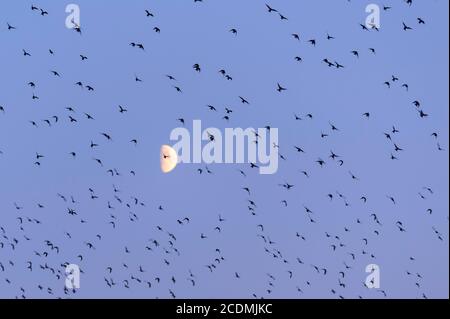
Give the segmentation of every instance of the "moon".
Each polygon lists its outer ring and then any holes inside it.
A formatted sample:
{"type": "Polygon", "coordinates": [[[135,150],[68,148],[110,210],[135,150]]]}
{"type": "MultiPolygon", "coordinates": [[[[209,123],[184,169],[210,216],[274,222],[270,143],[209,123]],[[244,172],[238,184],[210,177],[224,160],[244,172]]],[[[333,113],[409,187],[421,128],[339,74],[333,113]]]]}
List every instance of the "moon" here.
{"type": "Polygon", "coordinates": [[[162,145],[161,147],[160,154],[160,161],[161,171],[164,173],[168,173],[172,171],[177,165],[178,161],[178,157],[177,154],[174,149],[170,146],[166,145],[162,145]]]}

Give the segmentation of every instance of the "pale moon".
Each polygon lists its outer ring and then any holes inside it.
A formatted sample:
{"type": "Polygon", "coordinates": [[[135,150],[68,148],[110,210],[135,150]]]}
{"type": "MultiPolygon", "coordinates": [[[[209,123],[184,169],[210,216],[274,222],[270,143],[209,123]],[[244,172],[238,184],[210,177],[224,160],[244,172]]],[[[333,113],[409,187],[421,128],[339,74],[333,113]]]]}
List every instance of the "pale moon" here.
{"type": "Polygon", "coordinates": [[[177,154],[173,148],[167,145],[163,145],[161,148],[160,153],[160,161],[161,169],[163,173],[168,173],[172,171],[176,166],[178,162],[178,158],[177,154]]]}

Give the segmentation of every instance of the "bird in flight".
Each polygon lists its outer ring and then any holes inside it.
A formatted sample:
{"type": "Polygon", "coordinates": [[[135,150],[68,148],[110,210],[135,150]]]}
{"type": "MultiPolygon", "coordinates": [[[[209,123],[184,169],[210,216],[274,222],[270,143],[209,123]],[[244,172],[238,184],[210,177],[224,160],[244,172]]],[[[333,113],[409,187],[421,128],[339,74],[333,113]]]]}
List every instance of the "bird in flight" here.
{"type": "Polygon", "coordinates": [[[240,99],[242,104],[249,104],[247,105],[251,104],[244,98],[240,96],[239,97],[240,99]]]}
{"type": "Polygon", "coordinates": [[[277,91],[280,92],[288,90],[287,89],[283,87],[278,83],[277,84],[277,91]]]}
{"type": "Polygon", "coordinates": [[[403,30],[405,31],[412,30],[412,28],[408,26],[403,22],[403,30]]]}
{"type": "Polygon", "coordinates": [[[265,4],[266,7],[269,13],[274,12],[279,12],[275,9],[274,9],[267,4],[265,4]]]}

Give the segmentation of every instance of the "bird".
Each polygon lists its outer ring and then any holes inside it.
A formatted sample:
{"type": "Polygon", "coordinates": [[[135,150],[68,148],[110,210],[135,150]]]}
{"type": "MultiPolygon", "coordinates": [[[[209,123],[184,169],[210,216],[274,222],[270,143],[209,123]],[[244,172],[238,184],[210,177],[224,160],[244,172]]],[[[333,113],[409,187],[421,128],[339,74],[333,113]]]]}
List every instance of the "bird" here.
{"type": "Polygon", "coordinates": [[[199,64],[197,63],[193,65],[194,70],[198,72],[201,72],[201,68],[199,64]]]}
{"type": "Polygon", "coordinates": [[[332,62],[331,62],[326,58],[324,59],[323,60],[324,64],[325,63],[330,67],[334,66],[336,65],[332,62]]]}
{"type": "Polygon", "coordinates": [[[412,30],[412,28],[408,26],[403,22],[403,30],[405,31],[412,30]]]}
{"type": "Polygon", "coordinates": [[[394,144],[395,150],[396,152],[401,151],[403,151],[403,149],[399,147],[395,142],[394,144]]]}
{"type": "Polygon", "coordinates": [[[287,89],[283,87],[278,83],[277,84],[277,91],[280,92],[288,90],[287,89]]]}
{"type": "Polygon", "coordinates": [[[359,58],[359,52],[355,50],[354,50],[350,52],[352,53],[352,54],[358,58],[359,58]]]}
{"type": "Polygon", "coordinates": [[[360,24],[360,28],[361,26],[362,30],[366,31],[370,31],[369,30],[366,26],[365,24],[360,24]]]}
{"type": "Polygon", "coordinates": [[[424,118],[430,116],[422,110],[418,110],[420,118],[424,118]]]}
{"type": "Polygon", "coordinates": [[[105,133],[99,133],[106,138],[108,140],[112,140],[111,136],[109,134],[105,133]]]}
{"type": "Polygon", "coordinates": [[[117,106],[119,107],[119,113],[124,113],[128,112],[128,110],[122,106],[121,105],[117,106]]]}
{"type": "Polygon", "coordinates": [[[330,122],[329,121],[329,125],[331,126],[332,131],[339,131],[339,130],[335,125],[330,122]]]}
{"type": "Polygon", "coordinates": [[[269,13],[274,12],[279,12],[275,9],[274,9],[267,4],[265,4],[266,7],[269,13]]]}

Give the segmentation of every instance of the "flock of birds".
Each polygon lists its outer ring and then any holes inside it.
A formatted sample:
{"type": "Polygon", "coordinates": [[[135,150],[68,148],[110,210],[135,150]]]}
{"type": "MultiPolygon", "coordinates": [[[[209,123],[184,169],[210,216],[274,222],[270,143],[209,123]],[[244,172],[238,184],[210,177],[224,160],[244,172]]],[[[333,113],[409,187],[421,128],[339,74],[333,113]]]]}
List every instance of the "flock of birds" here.
{"type": "MultiPolygon", "coordinates": [[[[110,132],[99,127],[97,136],[92,136],[84,150],[65,152],[68,159],[76,162],[81,157],[90,158],[99,170],[113,179],[110,189],[98,189],[86,184],[86,195],[77,197],[68,192],[53,194],[56,205],[65,207],[64,220],[82,225],[83,232],[61,230],[63,237],[35,239],[45,235],[45,227],[58,227],[48,216],[55,206],[52,202],[29,203],[25,193],[21,199],[2,198],[2,202],[10,202],[11,211],[2,214],[15,214],[16,223],[5,223],[0,217],[0,295],[18,298],[40,297],[49,298],[76,298],[83,291],[65,287],[65,266],[75,263],[80,265],[82,279],[95,265],[95,254],[106,247],[108,238],[126,236],[119,232],[125,223],[144,223],[149,211],[156,214],[152,219],[156,224],[149,238],[139,247],[115,247],[126,257],[120,262],[111,256],[96,283],[98,291],[93,291],[101,298],[104,289],[115,290],[115,296],[127,296],[126,290],[141,288],[160,291],[159,298],[178,298],[178,286],[188,284],[190,289],[199,289],[214,276],[228,276],[229,280],[242,280],[246,275],[238,269],[218,273],[219,269],[225,267],[229,258],[225,248],[219,245],[202,261],[204,265],[194,269],[189,265],[180,265],[179,256],[190,253],[180,248],[180,234],[176,231],[181,227],[189,227],[196,217],[170,212],[165,203],[149,204],[154,198],[144,199],[126,192],[126,186],[116,184],[116,177],[137,175],[137,170],[110,166],[109,161],[102,156],[102,146],[106,143],[113,145],[119,132],[110,132]],[[80,201],[102,206],[106,215],[88,214],[79,208],[80,201]],[[186,269],[184,274],[168,274],[174,265],[186,269]],[[172,226],[162,226],[157,223],[162,213],[172,226]],[[26,283],[20,282],[16,275],[23,273],[32,280],[26,283]],[[152,264],[145,266],[151,257],[152,264]]],[[[244,167],[230,169],[239,181],[239,187],[246,198],[241,210],[249,213],[254,222],[254,231],[260,246],[254,248],[263,250],[267,257],[267,264],[274,263],[274,272],[268,273],[260,279],[268,284],[262,289],[256,288],[246,297],[269,298],[276,289],[291,289],[285,294],[297,298],[307,297],[309,291],[318,277],[325,279],[330,288],[321,295],[327,298],[363,298],[370,290],[364,281],[365,275],[361,269],[361,286],[357,288],[358,294],[350,293],[347,278],[358,271],[353,266],[355,260],[363,259],[375,264],[378,256],[371,245],[387,231],[398,232],[398,236],[408,231],[408,222],[399,217],[392,221],[383,214],[369,211],[363,207],[373,199],[362,190],[353,204],[350,196],[338,191],[323,194],[324,200],[341,202],[340,210],[351,209],[352,205],[363,205],[361,217],[344,226],[342,232],[326,231],[321,235],[326,247],[316,253],[329,255],[341,252],[338,268],[304,259],[296,247],[310,240],[301,230],[293,234],[291,245],[279,245],[272,237],[266,224],[258,219],[265,207],[260,207],[254,188],[248,181],[250,174],[257,175],[258,163],[251,163],[244,167]],[[357,227],[366,234],[360,238],[352,238],[348,235],[357,227]],[[280,278],[288,279],[292,287],[279,287],[280,278]]],[[[310,168],[291,173],[293,183],[283,182],[277,185],[287,192],[294,192],[303,184],[314,178],[311,173],[312,166],[325,167],[335,163],[337,169],[345,170],[351,180],[357,182],[361,179],[347,165],[344,155],[331,150],[328,157],[316,157],[310,168]]],[[[83,111],[76,107],[67,105],[62,113],[40,118],[22,120],[35,129],[65,127],[87,121],[94,125],[99,118],[90,111],[83,111]]],[[[233,215],[219,210],[216,225],[199,233],[197,238],[183,238],[194,246],[198,240],[205,241],[214,235],[231,234],[226,223],[233,215]]],[[[401,161],[401,154],[407,152],[397,139],[400,129],[393,125],[391,129],[378,134],[384,137],[392,151],[386,155],[386,161],[401,161]]],[[[422,286],[426,278],[414,264],[415,256],[408,257],[409,267],[403,274],[415,289],[419,297],[427,298],[427,292],[422,286]]],[[[287,40],[302,41],[313,48],[320,45],[321,41],[338,42],[343,35],[327,34],[322,37],[304,39],[300,33],[286,34],[287,40]]],[[[257,5],[255,0],[255,10],[266,11],[268,23],[277,23],[271,17],[276,16],[282,22],[293,19],[274,5],[264,3],[257,5]]],[[[280,165],[291,160],[288,154],[302,155],[312,151],[298,145],[274,145],[279,151],[280,165]]],[[[410,85],[396,74],[379,84],[390,90],[410,91],[410,85]]],[[[321,224],[321,213],[304,204],[302,210],[305,217],[306,228],[321,224]]],[[[405,32],[413,32],[418,28],[426,28],[428,21],[423,17],[416,17],[414,22],[399,21],[397,26],[405,32]]],[[[438,225],[430,229],[436,240],[436,251],[448,244],[446,226],[438,225]]],[[[39,87],[46,85],[24,77],[24,84],[29,87],[32,102],[36,103],[40,100],[39,87]]],[[[329,56],[318,59],[322,68],[345,69],[349,66],[329,56]]],[[[412,109],[422,121],[430,116],[430,111],[425,109],[420,99],[411,98],[412,109]]],[[[14,22],[14,17],[10,17],[2,31],[23,36],[24,32],[30,32],[14,22]]],[[[37,151],[29,163],[39,170],[49,169],[45,164],[48,155],[37,151]]],[[[77,87],[91,94],[97,94],[94,84],[84,81],[74,81],[67,84],[67,89],[77,87]]],[[[412,0],[406,0],[381,8],[387,15],[396,5],[398,10],[406,10],[414,5],[412,0]]],[[[6,121],[15,106],[3,104],[0,92],[0,125],[6,121]]],[[[214,165],[193,168],[196,179],[208,175],[214,177],[214,165]]],[[[329,128],[321,132],[320,138],[324,139],[345,129],[329,120],[329,128]]],[[[314,113],[286,115],[286,121],[315,121],[314,113]]],[[[184,91],[175,74],[163,74],[174,89],[174,95],[184,91]]],[[[33,4],[29,10],[43,19],[52,19],[52,12],[33,4]]],[[[228,106],[219,117],[227,123],[239,115],[239,111],[228,106]]],[[[145,42],[137,39],[122,45],[132,50],[146,52],[145,42]]],[[[437,190],[427,185],[418,191],[418,197],[423,200],[432,198],[437,190]]],[[[439,141],[439,132],[430,132],[430,143],[434,143],[436,151],[445,155],[446,151],[439,141]]],[[[34,53],[38,48],[22,48],[22,57],[40,63],[34,53]]],[[[279,211],[299,205],[286,198],[278,198],[279,211]]],[[[243,95],[236,95],[236,104],[252,108],[252,99],[243,95]]],[[[284,94],[291,89],[288,85],[275,81],[274,94],[284,94]]],[[[241,29],[229,26],[222,36],[239,37],[241,29]]],[[[125,119],[130,110],[126,105],[117,105],[115,113],[125,119]]],[[[379,32],[379,28],[361,23],[354,26],[365,32],[379,32]]],[[[149,9],[142,9],[142,19],[154,19],[159,13],[149,9]]],[[[207,104],[202,112],[219,115],[219,106],[207,104]]],[[[370,297],[389,297],[389,291],[379,287],[370,297]]],[[[1,159],[9,156],[8,149],[3,147],[0,139],[0,169],[4,170],[1,159]]],[[[348,56],[358,60],[365,52],[356,49],[349,49],[348,56]]],[[[193,61],[190,72],[204,73],[202,63],[193,61]]],[[[217,71],[226,81],[235,81],[234,77],[223,68],[217,71]]],[[[74,22],[73,31],[82,37],[88,31],[74,22]]],[[[56,68],[49,71],[48,77],[63,79],[63,74],[56,68]]],[[[90,63],[89,53],[79,53],[79,63],[90,63]]],[[[396,194],[382,194],[393,205],[397,205],[396,194]]],[[[143,137],[129,138],[129,144],[137,147],[143,137]]],[[[372,112],[361,112],[361,121],[371,120],[372,112]]],[[[421,218],[440,213],[429,207],[421,218]]],[[[153,25],[153,31],[164,37],[164,28],[153,25]]],[[[181,115],[173,121],[186,126],[187,120],[181,115]]],[[[366,52],[376,58],[377,48],[370,47],[366,52]]],[[[297,63],[310,63],[299,56],[292,58],[297,63]]],[[[132,82],[145,82],[136,73],[132,82]]],[[[47,54],[52,57],[58,53],[50,48],[47,54]]],[[[196,6],[207,0],[194,0],[196,6]]],[[[259,136],[255,131],[254,142],[258,142],[259,136]]],[[[233,245],[233,235],[226,238],[233,245]]],[[[189,293],[183,293],[182,297],[189,297],[189,293]]]]}

